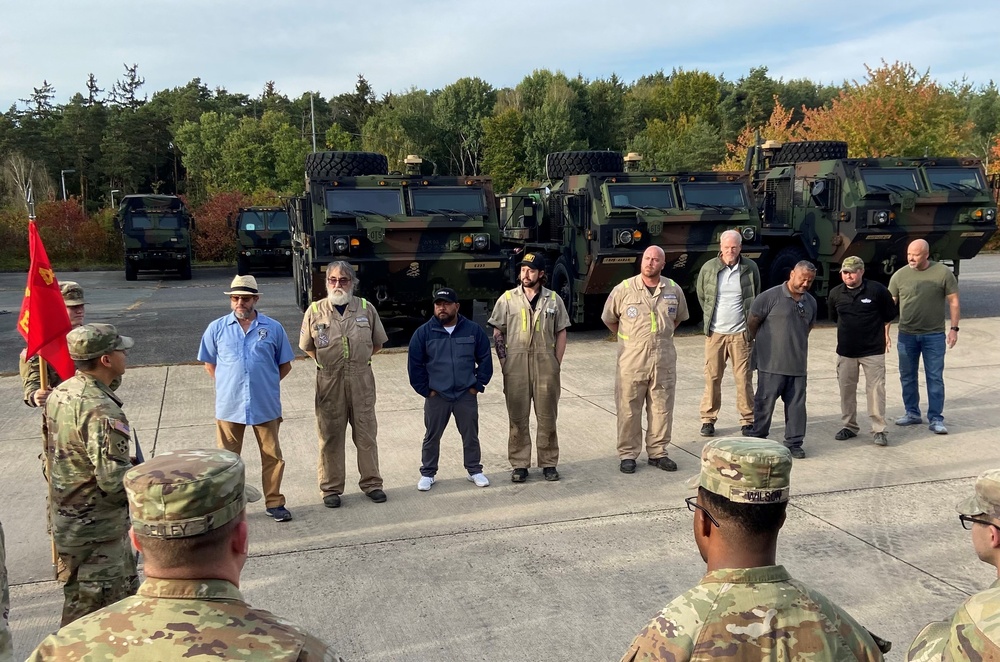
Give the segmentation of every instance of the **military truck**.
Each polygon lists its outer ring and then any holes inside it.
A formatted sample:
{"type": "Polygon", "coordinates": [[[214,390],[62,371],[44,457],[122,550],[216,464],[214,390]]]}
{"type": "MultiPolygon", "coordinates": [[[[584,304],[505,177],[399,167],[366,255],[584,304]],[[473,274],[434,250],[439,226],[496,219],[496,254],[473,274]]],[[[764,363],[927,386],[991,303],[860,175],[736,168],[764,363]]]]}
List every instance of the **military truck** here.
{"type": "Polygon", "coordinates": [[[326,297],[325,266],[335,260],[347,260],[357,271],[360,281],[359,294],[377,303],[381,314],[425,317],[431,309],[431,292],[443,286],[454,288],[463,304],[462,312],[472,318],[474,300],[491,305],[504,289],[503,264],[495,200],[490,178],[476,176],[444,176],[426,173],[428,167],[419,156],[408,156],[405,162],[406,172],[388,172],[388,158],[376,153],[331,151],[306,155],[306,194],[287,200],[292,232],[292,265],[298,306],[304,311],[311,301],[326,297]]]}
{"type": "Polygon", "coordinates": [[[292,246],[288,212],[284,207],[274,206],[253,206],[239,209],[233,222],[237,238],[237,272],[243,275],[262,269],[292,269],[292,246]]]}
{"type": "Polygon", "coordinates": [[[887,283],[893,272],[907,264],[906,253],[909,242],[922,238],[929,242],[931,258],[948,264],[958,276],[961,261],[975,256],[997,230],[997,205],[992,196],[981,161],[976,158],[926,157],[848,158],[848,143],[836,141],[812,141],[780,143],[771,140],[749,150],[746,167],[752,178],[755,196],[762,213],[761,236],[770,249],[760,271],[766,284],[782,283],[795,263],[805,258],[814,262],[818,269],[813,293],[824,298],[832,287],[840,282],[839,265],[846,256],[859,256],[866,262],[866,276],[887,283]]]}
{"type": "Polygon", "coordinates": [[[192,233],[194,223],[183,201],[174,195],[145,195],[127,195],[122,198],[115,219],[116,228],[121,232],[124,246],[125,274],[126,281],[135,281],[140,271],[176,271],[182,279],[192,279],[192,233]]]}
{"type": "Polygon", "coordinates": [[[641,155],[605,151],[569,151],[546,155],[546,183],[537,188],[525,187],[499,197],[502,238],[515,249],[508,263],[508,278],[515,282],[521,253],[540,252],[547,256],[549,286],[563,298],[574,324],[597,325],[608,293],[621,281],[638,273],[643,251],[652,244],[662,247],[667,257],[663,275],[675,280],[687,293],[690,303],[696,301],[695,289],[697,274],[703,265],[718,254],[720,233],[731,228],[742,233],[744,256],[759,258],[763,249],[758,240],[759,218],[749,184],[748,172],[681,172],[639,171],[641,155]]]}

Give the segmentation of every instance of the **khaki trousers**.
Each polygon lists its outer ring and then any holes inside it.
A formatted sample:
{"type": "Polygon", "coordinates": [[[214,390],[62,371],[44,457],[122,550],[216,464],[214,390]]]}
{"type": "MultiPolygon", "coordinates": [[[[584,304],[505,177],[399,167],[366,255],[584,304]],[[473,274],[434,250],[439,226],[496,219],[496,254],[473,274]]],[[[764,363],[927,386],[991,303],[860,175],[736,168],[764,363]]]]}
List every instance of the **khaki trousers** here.
{"type": "Polygon", "coordinates": [[[623,376],[620,370],[616,382],[616,396],[618,439],[617,452],[620,460],[637,458],[642,448],[641,422],[643,405],[645,404],[647,425],[645,444],[648,459],[655,459],[668,456],[667,449],[671,436],[676,377],[673,365],[668,368],[661,365],[656,367],[651,378],[632,376],[623,376]]]}
{"type": "Polygon", "coordinates": [[[837,356],[836,365],[841,402],[842,426],[856,433],[860,430],[857,421],[857,388],[860,370],[864,370],[868,414],[871,421],[871,430],[873,434],[886,431],[885,416],[885,354],[879,354],[860,358],[852,358],[837,356]]]}
{"type": "Polygon", "coordinates": [[[553,353],[543,354],[523,352],[515,355],[509,354],[503,366],[504,392],[509,418],[508,458],[512,468],[529,468],[531,464],[530,412],[533,404],[537,424],[536,439],[538,468],[556,467],[559,459],[557,424],[558,403],[561,394],[560,377],[560,367],[553,353]]]}
{"type": "Polygon", "coordinates": [[[751,360],[752,345],[746,333],[722,334],[713,332],[705,339],[705,389],[701,403],[700,414],[702,423],[715,423],[718,418],[722,400],[721,385],[727,362],[731,363],[736,389],[736,403],[741,425],[752,425],[754,420],[753,409],[753,394],[751,360]]]}
{"type": "Polygon", "coordinates": [[[322,495],[343,494],[346,480],[346,466],[345,449],[347,424],[351,425],[353,442],[357,451],[357,465],[360,476],[359,487],[365,494],[384,485],[379,470],[375,406],[376,398],[374,376],[370,367],[355,372],[339,370],[317,370],[315,403],[319,446],[318,480],[322,495]]]}
{"type": "MultiPolygon", "coordinates": [[[[274,420],[252,426],[260,449],[262,473],[262,485],[265,497],[265,508],[272,508],[285,505],[285,498],[280,491],[282,477],[285,465],[278,440],[278,431],[282,419],[280,417],[274,420]]],[[[219,447],[241,455],[246,425],[217,419],[217,443],[219,447]]]]}

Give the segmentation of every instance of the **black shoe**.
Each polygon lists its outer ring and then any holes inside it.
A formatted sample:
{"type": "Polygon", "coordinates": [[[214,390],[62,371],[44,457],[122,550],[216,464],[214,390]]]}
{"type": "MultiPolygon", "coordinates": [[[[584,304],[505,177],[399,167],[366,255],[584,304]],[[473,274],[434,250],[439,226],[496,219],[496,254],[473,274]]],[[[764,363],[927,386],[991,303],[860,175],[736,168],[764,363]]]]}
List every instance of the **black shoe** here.
{"type": "Polygon", "coordinates": [[[283,506],[278,506],[273,508],[266,508],[266,513],[276,521],[279,522],[283,522],[292,520],[292,514],[283,506]]]}
{"type": "Polygon", "coordinates": [[[543,470],[543,476],[546,481],[557,481],[561,478],[556,468],[557,467],[544,467],[543,470]]]}
{"type": "Polygon", "coordinates": [[[378,503],[383,503],[387,501],[387,496],[383,490],[378,488],[376,488],[366,493],[366,494],[373,502],[378,503]]]}
{"type": "Polygon", "coordinates": [[[791,456],[795,459],[802,459],[806,457],[804,450],[800,447],[791,447],[789,449],[791,456]]]}
{"type": "Polygon", "coordinates": [[[672,472],[677,470],[677,466],[675,462],[666,456],[658,458],[648,459],[648,464],[659,468],[663,470],[672,472]]]}
{"type": "Polygon", "coordinates": [[[834,439],[841,441],[853,438],[858,434],[845,427],[838,431],[835,435],[834,439]]]}
{"type": "Polygon", "coordinates": [[[621,460],[620,465],[620,472],[628,474],[634,474],[636,470],[636,460],[625,459],[627,460],[621,460]]]}
{"type": "Polygon", "coordinates": [[[517,468],[512,471],[511,476],[511,481],[515,483],[523,483],[527,481],[529,471],[525,468],[517,468]]]}
{"type": "Polygon", "coordinates": [[[754,427],[751,423],[750,425],[743,425],[741,428],[741,432],[742,436],[747,437],[755,437],[754,431],[754,427]]]}
{"type": "Polygon", "coordinates": [[[708,422],[702,424],[700,431],[700,435],[704,437],[713,437],[715,434],[715,428],[714,423],[708,422]]]}
{"type": "Polygon", "coordinates": [[[341,505],[341,499],[340,495],[334,494],[330,494],[323,497],[323,501],[325,506],[329,508],[339,508],[341,505]]]}

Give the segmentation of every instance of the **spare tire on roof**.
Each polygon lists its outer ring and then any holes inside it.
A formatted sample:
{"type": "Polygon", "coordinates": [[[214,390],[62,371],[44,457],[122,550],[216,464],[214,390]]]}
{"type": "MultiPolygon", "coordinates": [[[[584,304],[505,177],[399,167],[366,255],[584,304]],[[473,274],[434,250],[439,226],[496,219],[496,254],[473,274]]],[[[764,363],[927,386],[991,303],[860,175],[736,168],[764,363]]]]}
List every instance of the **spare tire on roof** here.
{"type": "Polygon", "coordinates": [[[770,160],[771,165],[788,164],[817,161],[843,159],[847,158],[848,146],[846,142],[840,141],[802,141],[785,143],[770,160]]]}
{"type": "Polygon", "coordinates": [[[618,152],[610,151],[565,151],[548,154],[546,158],[546,175],[549,180],[561,179],[567,176],[602,172],[611,173],[623,172],[624,166],[623,156],[618,152]]]}
{"type": "Polygon", "coordinates": [[[313,178],[345,177],[371,175],[384,175],[388,173],[388,158],[382,154],[367,152],[341,151],[325,151],[306,154],[305,170],[308,177],[313,178]]]}

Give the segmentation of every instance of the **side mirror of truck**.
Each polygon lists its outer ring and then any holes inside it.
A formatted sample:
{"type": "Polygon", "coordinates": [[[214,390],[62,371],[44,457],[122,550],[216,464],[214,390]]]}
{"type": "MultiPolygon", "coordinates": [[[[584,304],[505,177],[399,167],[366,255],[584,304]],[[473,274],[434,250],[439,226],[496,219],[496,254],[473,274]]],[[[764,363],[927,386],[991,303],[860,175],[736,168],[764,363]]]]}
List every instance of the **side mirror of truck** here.
{"type": "Polygon", "coordinates": [[[538,225],[538,220],[536,216],[537,209],[533,200],[525,200],[523,206],[522,224],[525,229],[536,229],[538,225]]]}
{"type": "Polygon", "coordinates": [[[831,188],[826,180],[815,180],[811,186],[810,191],[810,196],[814,204],[821,209],[827,210],[832,208],[831,192],[831,188]]]}

